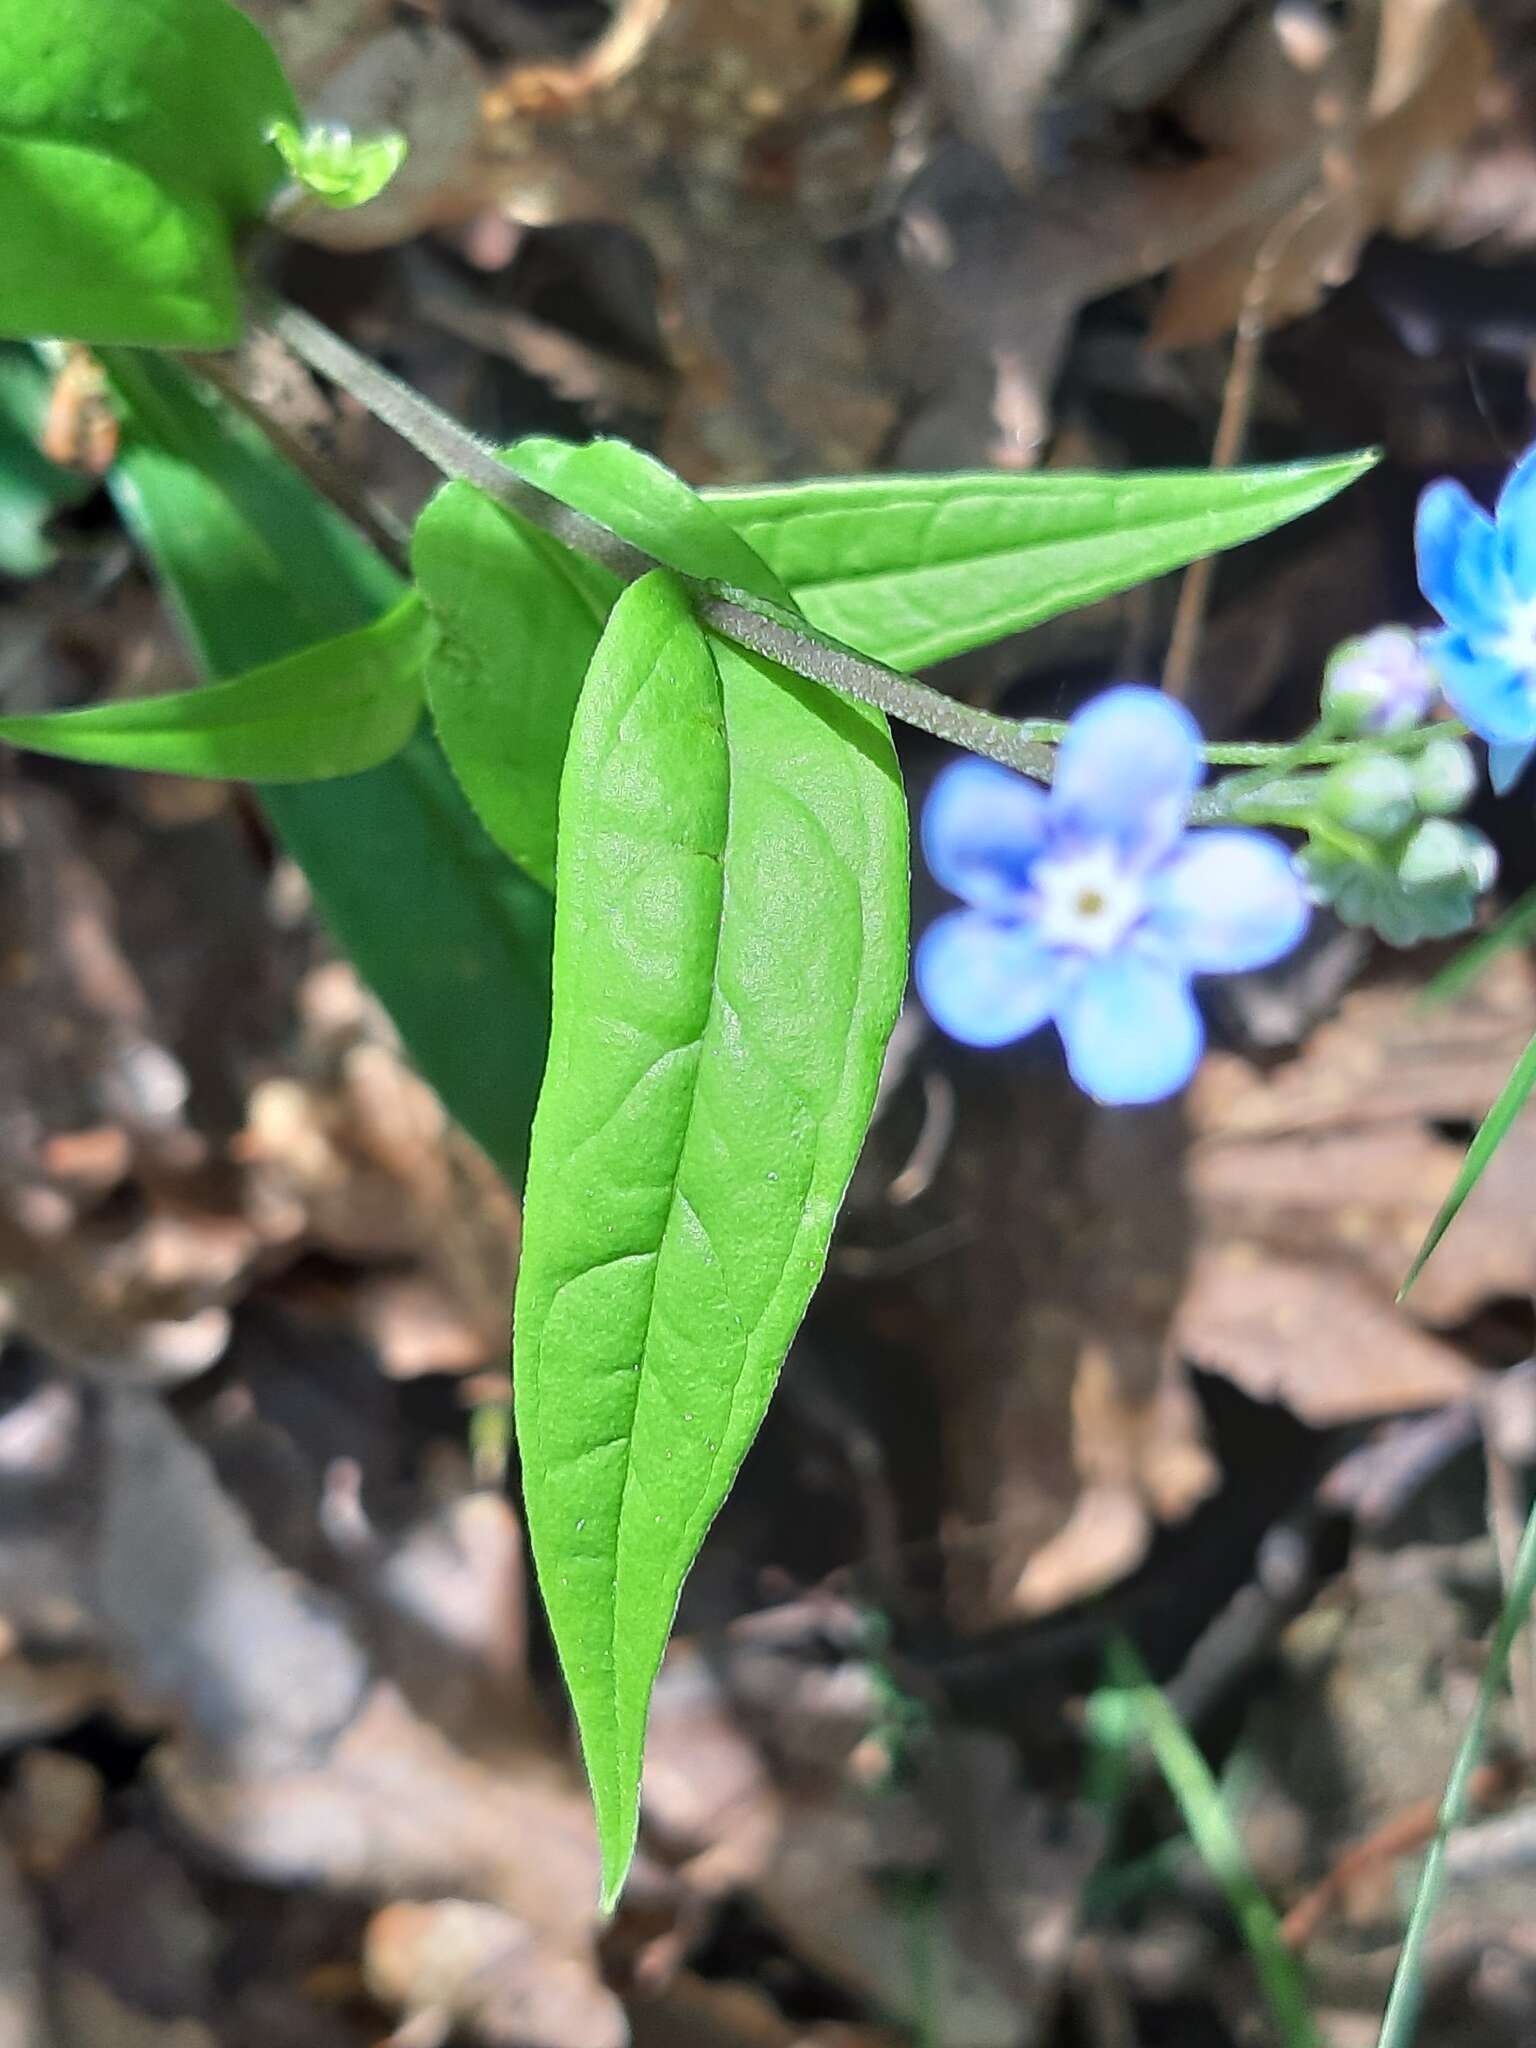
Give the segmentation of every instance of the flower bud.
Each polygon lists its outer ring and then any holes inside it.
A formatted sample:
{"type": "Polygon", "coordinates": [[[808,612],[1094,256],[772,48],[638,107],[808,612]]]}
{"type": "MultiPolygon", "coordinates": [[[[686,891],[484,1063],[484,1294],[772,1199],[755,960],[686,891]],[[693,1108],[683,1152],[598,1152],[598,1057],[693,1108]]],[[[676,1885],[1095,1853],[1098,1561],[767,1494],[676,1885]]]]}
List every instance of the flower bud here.
{"type": "Polygon", "coordinates": [[[1324,721],[1330,729],[1347,735],[1404,731],[1422,721],[1434,702],[1439,688],[1435,674],[1421,649],[1418,636],[1407,627],[1387,626],[1339,645],[1325,668],[1321,702],[1324,721]]]}
{"type": "Polygon", "coordinates": [[[1493,847],[1481,833],[1443,818],[1431,818],[1422,823],[1409,839],[1397,863],[1398,882],[1411,891],[1433,892],[1451,884],[1479,893],[1489,887],[1498,869],[1493,847]]]}
{"type": "Polygon", "coordinates": [[[1405,829],[1417,814],[1414,779],[1407,764],[1391,755],[1365,754],[1334,766],[1323,780],[1318,798],[1323,813],[1348,829],[1376,839],[1389,839],[1405,829]]]}
{"type": "Polygon", "coordinates": [[[345,125],[317,123],[303,131],[287,120],[278,120],[272,124],[269,139],[275,144],[297,185],[329,208],[347,209],[363,205],[380,193],[399,169],[409,149],[405,136],[394,131],[358,138],[345,125]]]}
{"type": "Polygon", "coordinates": [[[1463,809],[1476,787],[1477,771],[1471,750],[1463,741],[1448,737],[1430,740],[1411,769],[1413,791],[1419,810],[1428,815],[1451,815],[1463,809]]]}

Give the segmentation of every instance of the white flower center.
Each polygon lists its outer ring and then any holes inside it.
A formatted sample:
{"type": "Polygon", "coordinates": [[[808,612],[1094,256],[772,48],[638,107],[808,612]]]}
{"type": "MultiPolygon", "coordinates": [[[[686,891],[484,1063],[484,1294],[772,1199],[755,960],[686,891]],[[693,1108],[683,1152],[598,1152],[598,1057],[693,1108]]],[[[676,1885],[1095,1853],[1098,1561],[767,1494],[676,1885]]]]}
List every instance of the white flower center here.
{"type": "Polygon", "coordinates": [[[1511,606],[1506,615],[1506,629],[1500,640],[1499,651],[1511,667],[1528,671],[1536,670],[1536,599],[1525,599],[1511,606]]]}
{"type": "Polygon", "coordinates": [[[1036,860],[1031,875],[1037,930],[1048,945],[1099,956],[1113,952],[1145,911],[1144,879],[1127,869],[1120,854],[1111,845],[1100,843],[1057,855],[1047,854],[1036,860]]]}

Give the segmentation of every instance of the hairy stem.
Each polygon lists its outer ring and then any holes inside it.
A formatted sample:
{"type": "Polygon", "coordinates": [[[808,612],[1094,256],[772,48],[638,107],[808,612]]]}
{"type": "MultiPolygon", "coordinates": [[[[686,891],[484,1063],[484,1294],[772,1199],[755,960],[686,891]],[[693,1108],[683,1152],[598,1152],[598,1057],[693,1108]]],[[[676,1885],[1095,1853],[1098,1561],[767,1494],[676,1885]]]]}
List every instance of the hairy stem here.
{"type": "MultiPolygon", "coordinates": [[[[574,510],[506,467],[491,449],[413,389],[301,309],[264,295],[255,306],[261,324],[313,370],[351,395],[448,477],[468,482],[562,543],[628,582],[664,564],[586,515],[574,510]]],[[[819,634],[802,619],[776,610],[748,594],[682,576],[700,621],[726,639],[917,728],[1037,780],[1050,782],[1063,725],[1049,721],[1019,721],[974,708],[819,634]]],[[[1220,786],[1197,793],[1188,813],[1193,824],[1285,816],[1295,809],[1279,779],[1255,788],[1256,777],[1243,777],[1241,791],[1220,786]]],[[[1299,745],[1218,745],[1206,749],[1207,760],[1283,772],[1340,758],[1352,750],[1349,743],[1313,741],[1299,745]]]]}

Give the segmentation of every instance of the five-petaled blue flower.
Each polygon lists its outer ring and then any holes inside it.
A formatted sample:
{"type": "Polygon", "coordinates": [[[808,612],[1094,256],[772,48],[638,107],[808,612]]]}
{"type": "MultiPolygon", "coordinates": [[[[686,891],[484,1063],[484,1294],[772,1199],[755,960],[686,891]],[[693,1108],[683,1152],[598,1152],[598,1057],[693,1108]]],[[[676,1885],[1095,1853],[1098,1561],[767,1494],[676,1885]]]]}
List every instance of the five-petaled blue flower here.
{"type": "Polygon", "coordinates": [[[1415,528],[1419,579],[1424,595],[1445,622],[1445,630],[1426,636],[1426,646],[1440,674],[1446,699],[1465,723],[1489,743],[1490,780],[1501,793],[1514,783],[1536,745],[1536,451],[1533,447],[1516,465],[1501,491],[1493,518],[1455,480],[1439,479],[1420,498],[1415,528]]]}
{"type": "Polygon", "coordinates": [[[1270,963],[1298,943],[1309,915],[1303,884],[1282,844],[1247,828],[1185,831],[1185,808],[1203,773],[1199,728],[1184,709],[1150,687],[1118,686],[1091,701],[1071,720],[1048,791],[990,762],[971,758],[951,765],[936,779],[922,822],[923,849],[935,878],[970,907],[939,917],[917,945],[917,988],[931,1016],[951,1036],[974,1045],[996,1047],[1055,1021],[1076,1083],[1105,1103],[1146,1103],[1174,1093],[1190,1078],[1203,1048],[1203,1026],[1189,985],[1194,974],[1240,972],[1270,963]]]}

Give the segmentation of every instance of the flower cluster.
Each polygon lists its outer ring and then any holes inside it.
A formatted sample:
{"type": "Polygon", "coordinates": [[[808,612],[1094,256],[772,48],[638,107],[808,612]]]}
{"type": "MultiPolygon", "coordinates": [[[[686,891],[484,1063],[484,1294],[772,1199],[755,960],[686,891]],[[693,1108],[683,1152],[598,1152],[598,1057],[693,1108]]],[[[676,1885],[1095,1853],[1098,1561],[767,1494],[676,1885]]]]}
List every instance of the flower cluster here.
{"type": "Polygon", "coordinates": [[[1239,828],[1186,832],[1184,813],[1203,772],[1200,731],[1187,712],[1153,689],[1122,685],[1098,697],[1074,717],[1061,746],[1049,791],[984,760],[962,760],[941,772],[923,816],[923,850],[936,879],[969,906],[939,918],[922,937],[914,960],[918,989],[931,1015],[949,1035],[976,1046],[998,1046],[1054,1021],[1077,1085],[1104,1103],[1143,1103],[1171,1094],[1187,1082],[1201,1055],[1204,1028],[1189,986],[1193,975],[1238,972],[1270,963],[1294,946],[1308,922],[1306,892],[1283,845],[1263,833],[1239,828]]]}
{"type": "Polygon", "coordinates": [[[1235,785],[1226,815],[1296,826],[1305,836],[1299,857],[1248,825],[1188,832],[1188,805],[1202,775],[1200,732],[1186,712],[1153,690],[1121,685],[1093,701],[1070,723],[1048,792],[984,760],[955,763],[938,777],[924,816],[923,843],[933,876],[968,906],[940,917],[920,940],[914,964],[918,989],[933,1018],[953,1037],[977,1046],[1000,1046],[1054,1022],[1075,1081],[1104,1103],[1148,1102],[1178,1090],[1198,1063],[1204,1033],[1190,984],[1197,975],[1241,972],[1274,962],[1299,941],[1312,901],[1402,947],[1467,928],[1497,869],[1492,844],[1458,817],[1476,790],[1477,764],[1458,731],[1433,725],[1442,700],[1487,747],[1493,788],[1507,791],[1536,751],[1536,447],[1513,468],[1491,516],[1454,480],[1437,480],[1421,496],[1415,531],[1420,587],[1443,624],[1427,632],[1387,625],[1337,648],[1324,674],[1318,727],[1285,756],[1280,772],[1235,785]]]}

